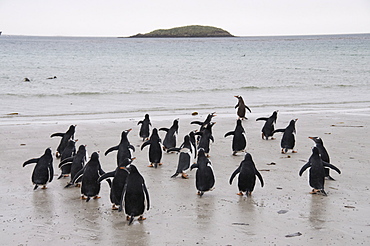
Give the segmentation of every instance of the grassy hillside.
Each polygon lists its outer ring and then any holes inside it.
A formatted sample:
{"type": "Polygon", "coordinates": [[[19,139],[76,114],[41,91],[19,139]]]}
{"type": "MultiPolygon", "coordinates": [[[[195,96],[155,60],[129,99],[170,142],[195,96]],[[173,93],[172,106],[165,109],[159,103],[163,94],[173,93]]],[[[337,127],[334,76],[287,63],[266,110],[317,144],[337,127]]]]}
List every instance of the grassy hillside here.
{"type": "Polygon", "coordinates": [[[230,33],[220,28],[209,26],[192,25],[190,26],[179,27],[168,29],[158,29],[146,34],[138,34],[130,37],[142,38],[147,37],[234,37],[230,33]]]}

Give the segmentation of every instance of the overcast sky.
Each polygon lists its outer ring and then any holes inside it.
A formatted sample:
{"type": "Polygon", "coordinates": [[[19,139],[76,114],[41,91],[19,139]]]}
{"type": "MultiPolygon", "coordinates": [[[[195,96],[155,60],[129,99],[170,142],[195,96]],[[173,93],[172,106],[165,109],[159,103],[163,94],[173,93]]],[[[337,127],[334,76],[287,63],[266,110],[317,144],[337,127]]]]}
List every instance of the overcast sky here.
{"type": "Polygon", "coordinates": [[[0,0],[0,30],[5,35],[87,36],[128,36],[140,33],[146,33],[156,29],[163,29],[188,25],[208,25],[222,28],[237,36],[285,35],[335,34],[358,33],[370,33],[370,0],[129,0],[0,0]]]}

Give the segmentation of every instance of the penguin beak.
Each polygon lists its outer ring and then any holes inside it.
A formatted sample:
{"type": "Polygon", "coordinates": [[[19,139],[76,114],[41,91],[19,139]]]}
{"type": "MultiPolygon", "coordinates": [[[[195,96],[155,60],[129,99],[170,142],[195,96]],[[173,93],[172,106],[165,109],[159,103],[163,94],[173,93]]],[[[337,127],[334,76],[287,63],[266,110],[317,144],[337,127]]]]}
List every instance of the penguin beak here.
{"type": "Polygon", "coordinates": [[[127,168],[125,167],[119,167],[119,169],[125,170],[127,168]]]}
{"type": "Polygon", "coordinates": [[[131,128],[127,130],[126,129],[127,133],[131,131],[133,129],[131,128]]]}
{"type": "Polygon", "coordinates": [[[132,157],[131,159],[132,161],[136,159],[136,157],[132,157]]]}

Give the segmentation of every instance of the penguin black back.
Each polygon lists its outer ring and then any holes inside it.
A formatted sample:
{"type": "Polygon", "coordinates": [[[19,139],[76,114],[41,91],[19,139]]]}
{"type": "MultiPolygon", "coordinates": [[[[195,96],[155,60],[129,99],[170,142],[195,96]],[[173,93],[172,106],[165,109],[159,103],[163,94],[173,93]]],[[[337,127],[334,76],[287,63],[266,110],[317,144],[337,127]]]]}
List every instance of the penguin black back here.
{"type": "Polygon", "coordinates": [[[163,142],[163,146],[164,150],[165,150],[176,147],[176,143],[179,126],[179,119],[175,119],[173,122],[172,126],[168,129],[169,128],[160,128],[159,131],[166,131],[166,134],[163,142]]]}
{"type": "Polygon", "coordinates": [[[121,132],[121,139],[119,144],[108,149],[105,153],[105,155],[106,155],[113,151],[117,151],[117,166],[118,166],[127,158],[132,158],[131,150],[134,151],[135,151],[135,147],[134,146],[130,144],[128,137],[129,132],[133,129],[129,129],[121,132]]]}
{"type": "Polygon", "coordinates": [[[232,135],[233,135],[232,145],[233,155],[236,155],[236,153],[241,151],[245,151],[247,141],[246,140],[245,131],[242,125],[242,121],[239,119],[238,118],[236,126],[234,131],[227,132],[224,137],[226,137],[232,135]]]}
{"type": "Polygon", "coordinates": [[[214,187],[215,182],[215,178],[213,170],[211,163],[211,161],[206,157],[204,149],[199,149],[198,153],[197,162],[191,166],[191,169],[196,168],[197,168],[196,175],[196,187],[198,191],[198,195],[201,197],[203,196],[204,192],[209,191],[214,187]]]}
{"type": "Polygon", "coordinates": [[[149,140],[143,143],[141,147],[141,149],[142,151],[145,146],[149,145],[149,160],[150,164],[149,167],[153,167],[157,168],[158,165],[161,165],[162,154],[161,141],[161,140],[158,134],[158,130],[155,128],[153,128],[152,133],[149,140]]]}
{"type": "Polygon", "coordinates": [[[149,198],[149,194],[146,187],[144,179],[135,166],[131,164],[128,166],[129,172],[127,179],[127,183],[124,188],[123,191],[122,199],[121,199],[119,211],[122,211],[123,207],[123,201],[126,215],[130,225],[133,221],[134,217],[139,216],[139,220],[143,220],[146,219],[142,216],[145,210],[145,199],[147,204],[146,209],[149,210],[150,204],[149,198]]]}
{"type": "MultiPolygon", "coordinates": [[[[325,147],[324,148],[323,140],[319,137],[308,137],[311,139],[315,142],[315,146],[318,148],[320,156],[322,160],[328,163],[330,163],[330,158],[328,153],[325,147]]],[[[329,168],[325,168],[325,177],[329,179],[330,180],[336,180],[330,176],[330,170],[329,168]]]]}
{"type": "Polygon", "coordinates": [[[286,154],[289,149],[292,149],[292,153],[296,153],[295,149],[294,151],[295,141],[295,137],[294,135],[296,132],[295,124],[298,119],[294,119],[296,120],[291,120],[288,126],[284,129],[280,129],[274,130],[274,134],[276,132],[283,132],[283,135],[281,141],[281,148],[282,148],[281,152],[286,154]]]}
{"type": "Polygon", "coordinates": [[[245,104],[243,98],[240,96],[235,96],[238,100],[238,102],[236,106],[234,107],[237,108],[237,114],[239,117],[239,119],[247,119],[246,116],[246,110],[248,110],[251,114],[251,112],[250,108],[246,105],[245,104]]]}
{"type": "Polygon", "coordinates": [[[62,137],[62,138],[57,148],[56,155],[57,158],[59,158],[63,152],[67,145],[69,140],[74,140],[75,128],[76,127],[75,125],[71,125],[68,130],[64,133],[54,133],[49,137],[53,137],[57,136],[62,137]]]}
{"type": "Polygon", "coordinates": [[[31,179],[34,185],[34,190],[38,188],[39,185],[43,185],[43,189],[46,189],[46,185],[47,183],[52,181],[53,179],[54,174],[53,165],[53,160],[52,153],[50,148],[47,148],[44,153],[40,158],[37,158],[31,159],[23,163],[23,168],[27,165],[32,163],[36,163],[36,165],[34,168],[31,179]]]}
{"type": "Polygon", "coordinates": [[[268,140],[270,136],[272,140],[273,138],[274,140],[273,136],[275,128],[274,129],[274,124],[276,124],[277,116],[278,111],[274,111],[272,115],[269,117],[268,118],[264,117],[257,118],[256,121],[263,120],[265,121],[265,123],[261,131],[262,131],[262,139],[264,139],[268,140]]]}
{"type": "Polygon", "coordinates": [[[149,118],[149,114],[145,114],[144,120],[138,122],[138,125],[141,124],[140,131],[139,130],[139,135],[143,140],[143,141],[147,140],[150,134],[150,129],[151,123],[149,118]]]}

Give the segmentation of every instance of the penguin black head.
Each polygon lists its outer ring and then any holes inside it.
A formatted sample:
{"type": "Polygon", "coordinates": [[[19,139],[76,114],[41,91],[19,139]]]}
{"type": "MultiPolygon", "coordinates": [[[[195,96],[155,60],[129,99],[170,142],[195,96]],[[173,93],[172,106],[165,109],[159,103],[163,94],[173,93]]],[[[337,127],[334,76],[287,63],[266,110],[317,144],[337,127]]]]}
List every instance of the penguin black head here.
{"type": "Polygon", "coordinates": [[[121,164],[119,166],[120,169],[127,169],[129,165],[133,162],[132,161],[136,159],[134,156],[131,160],[131,158],[125,158],[121,164]]]}
{"type": "Polygon", "coordinates": [[[93,152],[91,156],[91,160],[95,161],[99,159],[99,154],[97,152],[93,152]]]}
{"type": "Polygon", "coordinates": [[[319,156],[319,149],[317,147],[313,147],[312,149],[312,153],[315,157],[316,155],[319,156]]]}
{"type": "Polygon", "coordinates": [[[149,114],[145,114],[145,119],[149,119],[149,114]]]}
{"type": "Polygon", "coordinates": [[[51,148],[48,148],[46,149],[44,154],[47,155],[51,155],[52,153],[52,152],[51,148]]]}
{"type": "Polygon", "coordinates": [[[71,125],[68,130],[69,131],[75,131],[75,129],[76,125],[71,125]]]}
{"type": "Polygon", "coordinates": [[[79,140],[75,139],[77,140],[69,140],[67,144],[67,146],[71,147],[75,146],[75,143],[79,140]]]}
{"type": "Polygon", "coordinates": [[[241,119],[238,119],[237,122],[237,126],[241,126],[242,124],[242,123],[241,119]]]}
{"type": "Polygon", "coordinates": [[[179,122],[179,118],[178,118],[173,121],[173,125],[178,125],[179,122]]]}
{"type": "Polygon", "coordinates": [[[277,110],[273,112],[272,116],[275,118],[277,117],[278,110],[277,110]]]}
{"type": "Polygon", "coordinates": [[[201,147],[198,151],[198,157],[203,156],[205,156],[205,150],[202,148],[201,147]]]}
{"type": "Polygon", "coordinates": [[[131,164],[127,166],[127,170],[128,169],[130,173],[138,173],[138,171],[135,165],[131,164]]]}
{"type": "Polygon", "coordinates": [[[308,137],[311,139],[317,144],[321,144],[322,146],[323,143],[322,139],[319,137],[308,137]]]}
{"type": "Polygon", "coordinates": [[[246,152],[244,159],[246,161],[252,161],[252,157],[250,153],[246,152]]]}
{"type": "Polygon", "coordinates": [[[80,145],[78,149],[79,153],[81,151],[85,151],[86,149],[86,145],[80,145]]]}

